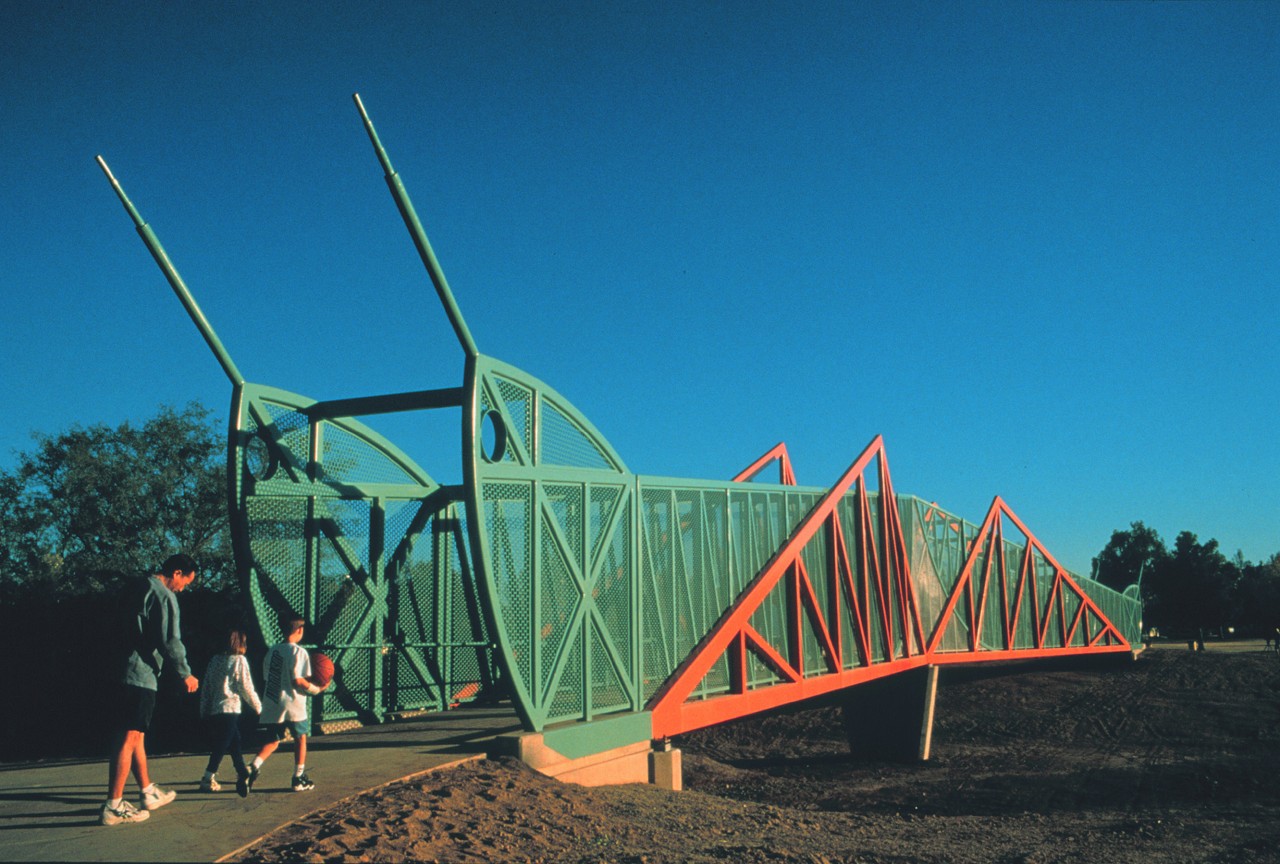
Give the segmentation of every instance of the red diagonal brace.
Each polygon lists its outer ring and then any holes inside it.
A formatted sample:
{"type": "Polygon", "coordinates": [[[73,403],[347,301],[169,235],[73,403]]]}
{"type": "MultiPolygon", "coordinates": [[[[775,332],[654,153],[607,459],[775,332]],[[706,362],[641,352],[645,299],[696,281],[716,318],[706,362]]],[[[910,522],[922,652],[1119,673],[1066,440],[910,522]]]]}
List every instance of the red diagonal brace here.
{"type": "Polygon", "coordinates": [[[862,453],[794,531],[791,537],[747,587],[739,599],[723,616],[650,701],[654,730],[680,729],[679,718],[681,706],[738,635],[744,633],[752,614],[756,611],[794,562],[801,551],[835,509],[841,498],[877,456],[883,454],[883,438],[877,435],[862,453]]]}
{"type": "Polygon", "coordinates": [[[785,442],[780,442],[733,478],[733,482],[746,482],[750,480],[766,467],[770,463],[776,460],[779,461],[780,483],[786,485],[796,485],[795,477],[785,442]]]}
{"type": "Polygon", "coordinates": [[[1065,582],[1081,599],[1098,618],[1105,623],[1105,631],[1119,640],[1119,643],[1130,648],[1130,644],[1090,597],[1080,587],[1048,551],[1034,536],[1014,513],[1006,508],[1006,513],[1027,539],[1029,546],[1034,545],[1043,557],[1056,569],[1060,581],[1065,582]]]}
{"type": "MultiPolygon", "coordinates": [[[[953,619],[955,606],[972,581],[972,569],[982,549],[982,541],[991,527],[999,512],[1000,498],[996,497],[989,509],[983,524],[973,541],[968,555],[946,605],[935,627],[926,653],[931,654],[935,653],[942,640],[944,634],[953,619]]],[[[971,641],[974,628],[972,617],[970,623],[970,633],[971,641]]]]}

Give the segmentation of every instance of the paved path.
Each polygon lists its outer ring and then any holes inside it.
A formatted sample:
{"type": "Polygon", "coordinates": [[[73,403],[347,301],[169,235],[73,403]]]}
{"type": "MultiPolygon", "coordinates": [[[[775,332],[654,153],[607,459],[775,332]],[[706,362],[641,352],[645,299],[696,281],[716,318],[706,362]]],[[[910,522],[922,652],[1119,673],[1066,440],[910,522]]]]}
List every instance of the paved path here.
{"type": "MultiPolygon", "coordinates": [[[[1257,639],[1222,640],[1216,639],[1207,639],[1205,643],[1205,651],[1211,653],[1253,653],[1267,650],[1263,639],[1257,639]]],[[[1170,650],[1189,651],[1188,640],[1176,640],[1160,639],[1150,643],[1147,647],[1159,650],[1170,650]]]]}
{"type": "MultiPolygon", "coordinates": [[[[286,744],[268,761],[251,796],[239,799],[230,783],[219,793],[201,793],[198,788],[208,754],[149,758],[152,780],[179,793],[174,803],[154,813],[146,822],[105,827],[98,824],[99,810],[106,796],[107,760],[0,766],[0,861],[215,861],[285,824],[346,797],[410,776],[483,756],[493,736],[520,728],[510,707],[477,707],[314,738],[310,742],[306,769],[318,787],[310,793],[293,793],[289,788],[293,762],[286,744]]],[[[234,776],[229,760],[224,760],[222,775],[234,776]]],[[[127,793],[136,802],[137,789],[131,778],[127,793]]]]}

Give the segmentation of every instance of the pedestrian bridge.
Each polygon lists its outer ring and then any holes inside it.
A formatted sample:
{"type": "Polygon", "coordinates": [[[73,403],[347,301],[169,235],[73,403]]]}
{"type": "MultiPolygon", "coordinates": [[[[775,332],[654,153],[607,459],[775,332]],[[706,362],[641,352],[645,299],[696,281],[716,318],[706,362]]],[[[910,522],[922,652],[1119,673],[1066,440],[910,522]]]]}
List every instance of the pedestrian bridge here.
{"type": "Polygon", "coordinates": [[[586,782],[648,780],[679,785],[679,759],[669,740],[680,733],[839,691],[885,694],[853,711],[851,744],[894,746],[855,715],[861,709],[925,739],[918,752],[924,756],[938,666],[1076,655],[1128,654],[1140,642],[1141,602],[1065,570],[1004,501],[997,497],[980,524],[967,521],[927,499],[895,493],[884,442],[876,436],[828,486],[798,486],[785,445],[775,445],[731,479],[679,479],[636,474],[584,413],[546,383],[478,350],[405,190],[357,96],[357,106],[397,204],[466,357],[463,380],[432,389],[321,401],[243,379],[151,229],[101,162],[149,249],[232,382],[228,477],[237,568],[267,644],[280,638],[276,611],[289,606],[313,623],[307,634],[339,667],[335,686],[315,701],[320,724],[380,722],[390,716],[451,709],[476,701],[509,698],[526,732],[509,740],[510,750],[546,772],[586,782]],[[362,420],[373,415],[444,410],[460,415],[463,483],[444,484],[362,420]]]}

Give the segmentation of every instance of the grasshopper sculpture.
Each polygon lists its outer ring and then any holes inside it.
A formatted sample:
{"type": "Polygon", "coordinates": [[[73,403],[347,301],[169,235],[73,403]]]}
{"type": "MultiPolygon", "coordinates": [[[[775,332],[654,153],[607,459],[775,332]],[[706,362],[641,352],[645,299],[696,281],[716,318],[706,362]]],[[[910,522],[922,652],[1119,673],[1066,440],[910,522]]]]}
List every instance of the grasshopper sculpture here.
{"type": "Polygon", "coordinates": [[[277,639],[276,611],[289,606],[314,622],[310,634],[342,670],[317,711],[322,720],[375,722],[397,712],[446,709],[484,697],[509,698],[527,731],[556,735],[562,749],[580,754],[649,741],[921,667],[1040,656],[1128,652],[1140,629],[1140,603],[1063,569],[999,497],[978,526],[917,497],[894,494],[882,440],[875,437],[832,487],[798,487],[784,445],[774,447],[732,480],[687,480],[636,475],[587,417],[545,382],[479,351],[405,189],[357,94],[355,102],[392,194],[466,358],[462,382],[445,388],[322,401],[244,380],[157,239],[102,160],[98,159],[139,233],[232,384],[227,472],[237,569],[266,641],[277,639]],[[462,485],[444,485],[359,419],[378,414],[459,409],[462,485]],[[770,465],[778,467],[778,482],[759,482],[770,465]]]}

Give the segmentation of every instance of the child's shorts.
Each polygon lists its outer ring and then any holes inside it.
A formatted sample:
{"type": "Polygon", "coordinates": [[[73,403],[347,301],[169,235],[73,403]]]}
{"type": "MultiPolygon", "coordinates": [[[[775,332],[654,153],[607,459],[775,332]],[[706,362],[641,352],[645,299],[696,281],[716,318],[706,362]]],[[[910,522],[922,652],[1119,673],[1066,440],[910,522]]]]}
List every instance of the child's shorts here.
{"type": "Polygon", "coordinates": [[[299,720],[288,720],[282,723],[272,724],[263,724],[266,731],[277,742],[285,741],[287,732],[292,733],[295,740],[300,736],[309,736],[311,731],[309,717],[299,720]]]}

